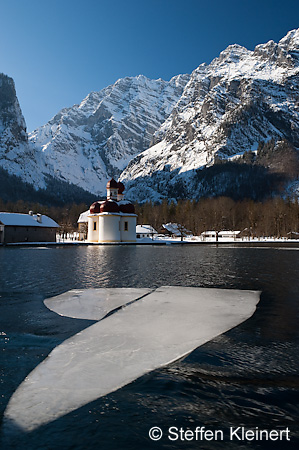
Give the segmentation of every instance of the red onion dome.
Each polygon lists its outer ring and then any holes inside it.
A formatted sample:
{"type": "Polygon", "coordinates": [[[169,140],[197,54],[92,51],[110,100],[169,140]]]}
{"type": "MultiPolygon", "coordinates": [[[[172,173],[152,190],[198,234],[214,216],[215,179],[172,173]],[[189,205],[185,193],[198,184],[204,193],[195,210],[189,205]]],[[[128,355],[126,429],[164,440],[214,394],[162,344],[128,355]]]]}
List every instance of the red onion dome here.
{"type": "Polygon", "coordinates": [[[117,184],[118,186],[118,193],[121,194],[122,194],[125,189],[125,187],[123,183],[119,181],[117,184]]]}
{"type": "Polygon", "coordinates": [[[90,213],[93,214],[100,213],[100,207],[102,202],[98,201],[96,202],[94,202],[90,207],[90,213]]]}
{"type": "Polygon", "coordinates": [[[111,180],[109,180],[106,186],[107,189],[112,188],[116,188],[116,189],[118,188],[118,184],[114,179],[113,177],[111,180]]]}
{"type": "Polygon", "coordinates": [[[107,200],[103,202],[100,207],[100,211],[101,213],[105,212],[118,213],[119,211],[119,207],[117,203],[111,200],[107,200]]]}
{"type": "Polygon", "coordinates": [[[135,214],[135,208],[133,204],[128,202],[129,203],[120,203],[119,206],[119,211],[123,213],[131,214],[135,214]]]}

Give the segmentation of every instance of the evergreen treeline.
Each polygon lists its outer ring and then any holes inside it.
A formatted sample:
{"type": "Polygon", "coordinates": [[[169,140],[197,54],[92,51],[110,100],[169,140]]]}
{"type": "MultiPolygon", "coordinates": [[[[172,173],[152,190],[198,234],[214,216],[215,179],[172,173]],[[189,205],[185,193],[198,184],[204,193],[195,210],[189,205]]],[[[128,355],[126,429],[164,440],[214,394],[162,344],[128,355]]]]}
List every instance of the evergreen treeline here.
{"type": "MultiPolygon", "coordinates": [[[[160,231],[163,223],[178,222],[196,235],[209,230],[243,230],[253,236],[286,236],[290,232],[299,232],[299,210],[298,201],[285,200],[280,197],[272,196],[282,191],[285,182],[299,177],[299,160],[298,153],[292,145],[284,140],[277,142],[272,139],[267,142],[259,144],[257,152],[245,152],[242,158],[236,162],[226,161],[219,158],[212,167],[196,171],[196,175],[191,187],[180,179],[176,184],[166,183],[160,189],[171,198],[180,198],[177,203],[165,200],[160,204],[145,203],[135,205],[139,224],[149,224],[160,231]],[[200,200],[189,200],[192,195],[200,200]]],[[[0,211],[27,213],[31,210],[35,213],[46,214],[61,225],[61,232],[69,232],[77,230],[77,221],[80,214],[87,209],[96,200],[95,196],[74,185],[49,177],[47,181],[47,189],[35,190],[33,186],[24,182],[18,177],[10,174],[0,167],[0,211]]],[[[157,188],[160,182],[156,174],[157,188]]]]}
{"type": "MultiPolygon", "coordinates": [[[[198,200],[203,197],[217,197],[222,196],[229,197],[237,201],[244,199],[249,198],[255,201],[262,201],[274,195],[280,195],[285,189],[286,183],[296,178],[299,172],[294,164],[291,166],[296,173],[291,176],[276,165],[272,168],[266,167],[258,162],[255,153],[251,152],[245,152],[242,159],[233,161],[217,158],[214,165],[190,172],[190,177],[179,175],[179,168],[172,172],[166,168],[142,179],[143,184],[150,187],[154,184],[155,190],[168,198],[181,199],[187,199],[194,198],[198,200]]],[[[262,160],[266,164],[268,155],[264,155],[262,160]]],[[[281,167],[284,167],[281,162],[281,167]]]]}
{"type": "Polygon", "coordinates": [[[0,198],[5,202],[15,202],[22,200],[25,202],[33,202],[51,206],[62,206],[67,203],[86,203],[91,204],[94,200],[94,195],[75,185],[64,181],[55,179],[49,176],[47,178],[47,189],[42,189],[36,190],[33,185],[25,182],[18,176],[10,174],[4,169],[0,167],[0,198]]]}
{"type": "Polygon", "coordinates": [[[184,199],[208,197],[229,197],[237,201],[245,199],[251,199],[255,201],[263,201],[275,195],[281,195],[285,190],[286,184],[299,178],[299,153],[291,143],[285,140],[270,139],[269,141],[260,143],[256,151],[246,151],[237,159],[231,160],[218,154],[215,158],[215,164],[210,167],[201,168],[194,171],[194,175],[190,173],[190,178],[179,174],[179,169],[171,172],[166,166],[161,172],[158,171],[151,175],[149,182],[150,187],[154,178],[156,190],[169,198],[184,199]]]}
{"type": "Polygon", "coordinates": [[[290,232],[299,232],[299,205],[297,201],[284,200],[278,197],[273,199],[269,199],[263,202],[255,202],[252,200],[246,200],[236,201],[227,197],[220,197],[216,198],[205,198],[198,201],[186,200],[181,200],[176,203],[173,202],[169,204],[165,201],[159,205],[155,205],[148,203],[135,206],[139,224],[151,224],[157,231],[161,230],[162,223],[173,222],[179,223],[184,226],[195,235],[199,235],[202,231],[214,230],[218,231],[225,230],[234,230],[245,231],[244,233],[253,236],[272,236],[279,237],[286,236],[290,232]]]}
{"type": "Polygon", "coordinates": [[[198,197],[221,196],[229,197],[237,201],[242,199],[249,198],[255,201],[261,201],[274,194],[277,194],[283,190],[283,186],[286,181],[286,177],[281,173],[273,173],[267,168],[259,165],[251,164],[244,162],[223,162],[217,161],[215,165],[202,170],[198,170],[196,175],[197,187],[196,189],[198,197]]]}
{"type": "MultiPolygon", "coordinates": [[[[298,201],[285,200],[279,197],[260,202],[249,200],[236,201],[227,197],[201,199],[197,201],[193,200],[180,200],[176,203],[164,201],[160,204],[154,204],[150,202],[142,204],[136,204],[135,208],[139,224],[151,224],[157,231],[162,230],[162,224],[169,222],[179,223],[196,235],[204,231],[213,230],[219,231],[224,230],[239,230],[251,236],[269,236],[280,237],[287,236],[289,232],[299,232],[299,206],[298,201]]],[[[90,203],[71,204],[63,206],[49,206],[38,203],[20,201],[14,202],[3,202],[0,198],[0,211],[27,213],[31,210],[35,213],[45,214],[52,218],[61,226],[60,232],[71,232],[77,230],[77,221],[80,214],[89,208],[90,203]]]]}

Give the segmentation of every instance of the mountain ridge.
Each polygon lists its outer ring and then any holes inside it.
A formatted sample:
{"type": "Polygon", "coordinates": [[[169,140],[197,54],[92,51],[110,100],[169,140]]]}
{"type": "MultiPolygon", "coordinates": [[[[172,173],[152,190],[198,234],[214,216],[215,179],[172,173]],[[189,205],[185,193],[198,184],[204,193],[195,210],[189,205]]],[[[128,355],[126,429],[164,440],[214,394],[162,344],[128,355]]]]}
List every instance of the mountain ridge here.
{"type": "Polygon", "coordinates": [[[132,160],[121,176],[121,181],[128,183],[129,193],[132,197],[137,195],[140,202],[145,200],[142,193],[151,194],[151,200],[158,200],[167,197],[170,185],[186,182],[190,184],[189,196],[194,192],[194,184],[190,180],[196,178],[196,170],[214,165],[216,156],[225,159],[235,159],[242,156],[245,151],[257,151],[259,143],[266,142],[273,138],[277,141],[286,140],[297,149],[299,145],[299,106],[298,102],[299,68],[299,30],[292,30],[277,45],[273,41],[257,46],[253,52],[238,45],[231,45],[208,65],[203,64],[193,71],[180,99],[168,118],[155,134],[156,144],[132,160]]]}
{"type": "Polygon", "coordinates": [[[92,92],[79,104],[61,111],[45,125],[29,135],[29,140],[34,146],[39,146],[46,157],[48,163],[58,178],[62,178],[71,164],[73,172],[68,174],[68,179],[73,183],[78,182],[81,187],[99,194],[104,191],[107,180],[110,176],[118,176],[131,158],[149,146],[154,132],[172,110],[172,105],[180,96],[186,75],[179,75],[166,82],[162,79],[156,80],[151,80],[144,76],[140,75],[136,77],[128,77],[121,79],[99,92],[92,92]]]}
{"type": "Polygon", "coordinates": [[[232,180],[224,174],[230,172],[227,165],[223,165],[223,174],[217,168],[218,178],[208,189],[199,181],[209,179],[212,172],[204,172],[220,162],[240,164],[240,173],[249,173],[249,166],[253,167],[256,174],[261,173],[257,166],[263,166],[270,177],[278,170],[279,188],[273,185],[274,193],[282,193],[281,168],[268,162],[270,157],[274,159],[277,152],[284,158],[283,167],[287,192],[299,196],[297,164],[299,141],[299,29],[288,32],[277,44],[273,41],[257,45],[253,51],[236,44],[230,45],[208,64],[200,64],[191,74],[177,75],[167,82],[161,79],[151,80],[143,75],[122,78],[98,92],[91,92],[79,104],[60,110],[49,122],[28,135],[25,122],[16,96],[13,79],[0,74],[0,164],[4,169],[30,183],[37,189],[46,189],[49,178],[75,184],[97,196],[104,195],[106,182],[111,176],[118,177],[127,185],[127,196],[133,200],[142,201],[149,200],[160,201],[164,198],[199,198],[203,195],[223,195],[232,180]],[[261,156],[261,151],[271,141],[272,149],[266,158],[261,156]],[[293,161],[292,168],[288,168],[288,160],[293,161]]]}

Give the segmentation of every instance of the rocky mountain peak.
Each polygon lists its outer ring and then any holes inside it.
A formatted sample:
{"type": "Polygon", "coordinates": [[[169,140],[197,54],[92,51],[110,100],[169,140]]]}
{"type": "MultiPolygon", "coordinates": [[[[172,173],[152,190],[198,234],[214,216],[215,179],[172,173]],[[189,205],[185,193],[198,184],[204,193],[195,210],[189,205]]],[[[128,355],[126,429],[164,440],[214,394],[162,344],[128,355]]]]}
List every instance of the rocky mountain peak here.
{"type": "Polygon", "coordinates": [[[298,67],[299,61],[299,29],[295,29],[287,33],[288,34],[277,43],[272,40],[264,44],[261,44],[255,47],[254,55],[268,61],[268,62],[280,65],[281,67],[292,68],[298,67]]]}
{"type": "Polygon", "coordinates": [[[17,98],[15,86],[13,79],[4,74],[0,74],[0,155],[1,167],[11,174],[15,175],[19,175],[26,181],[30,183],[34,183],[37,181],[41,187],[43,183],[35,153],[28,142],[28,138],[25,121],[17,98]]]}
{"type": "Polygon", "coordinates": [[[299,51],[299,28],[289,31],[286,36],[281,39],[278,44],[280,47],[290,52],[293,51],[299,51]]]}
{"type": "Polygon", "coordinates": [[[17,97],[13,79],[3,74],[0,74],[0,97],[1,101],[0,106],[0,128],[1,132],[0,141],[0,145],[10,145],[12,146],[21,142],[27,142],[26,126],[17,97]]]}
{"type": "Polygon", "coordinates": [[[218,66],[220,62],[221,63],[235,63],[246,57],[252,53],[244,47],[240,45],[236,44],[232,44],[234,45],[229,45],[226,49],[221,52],[219,56],[212,61],[211,66],[218,66]]]}
{"type": "Polygon", "coordinates": [[[202,189],[197,187],[195,181],[198,177],[198,171],[211,166],[218,160],[233,161],[240,159],[245,152],[256,152],[259,144],[270,139],[287,141],[296,148],[299,148],[299,111],[297,98],[299,75],[297,64],[297,43],[298,30],[294,30],[277,44],[273,41],[257,46],[254,51],[250,51],[239,45],[231,45],[208,65],[202,64],[192,73],[179,101],[166,121],[155,134],[156,139],[153,146],[132,160],[121,176],[122,181],[129,183],[128,195],[136,196],[143,201],[147,195],[153,200],[176,195],[198,196],[202,189]],[[137,184],[142,184],[142,189],[136,190],[137,184]]]}
{"type": "Polygon", "coordinates": [[[49,174],[54,172],[57,177],[64,179],[66,171],[69,182],[77,183],[83,188],[99,194],[104,192],[107,177],[118,176],[128,163],[130,159],[150,146],[155,132],[169,115],[182,93],[184,88],[190,77],[186,75],[180,75],[172,78],[169,82],[161,79],[152,80],[142,75],[134,77],[126,77],[118,80],[113,84],[98,92],[92,92],[79,104],[61,111],[45,125],[30,135],[30,141],[35,147],[40,149],[47,162],[47,168],[49,174]],[[68,167],[72,167],[72,172],[68,172],[68,167]]]}

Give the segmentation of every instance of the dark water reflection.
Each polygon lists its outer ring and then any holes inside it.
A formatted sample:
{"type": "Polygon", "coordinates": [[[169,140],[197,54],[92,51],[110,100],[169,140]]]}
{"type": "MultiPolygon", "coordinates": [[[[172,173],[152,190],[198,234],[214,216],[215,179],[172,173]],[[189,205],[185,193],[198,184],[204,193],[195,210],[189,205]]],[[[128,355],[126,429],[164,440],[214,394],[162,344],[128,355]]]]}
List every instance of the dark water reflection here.
{"type": "Polygon", "coordinates": [[[182,449],[208,449],[245,448],[266,449],[278,448],[297,449],[299,442],[299,394],[298,364],[299,336],[298,328],[299,308],[299,250],[278,248],[243,248],[208,246],[90,246],[86,247],[28,248],[1,248],[0,311],[1,391],[0,406],[2,414],[10,397],[25,376],[59,343],[93,322],[84,320],[77,320],[61,317],[44,307],[42,299],[76,288],[117,287],[157,287],[163,285],[194,286],[262,290],[261,301],[255,314],[250,320],[199,348],[187,358],[141,378],[122,389],[90,404],[26,436],[2,443],[2,448],[35,449],[182,449]],[[170,426],[194,429],[198,426],[223,430],[225,441],[171,441],[165,436],[158,442],[149,441],[148,432],[152,426],[158,426],[167,433],[170,426]],[[266,441],[228,441],[230,426],[252,428],[281,429],[289,427],[291,431],[291,441],[274,442],[266,441]]]}

